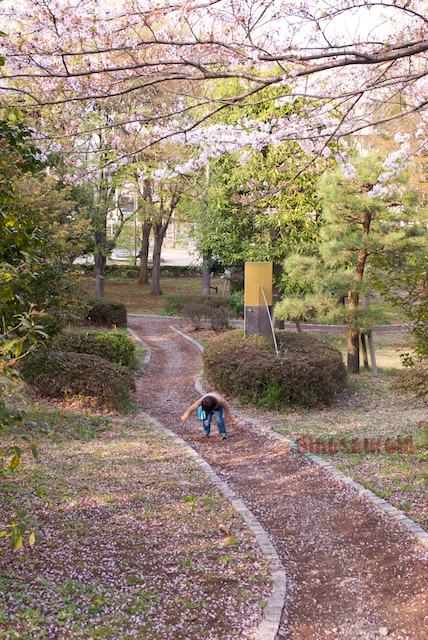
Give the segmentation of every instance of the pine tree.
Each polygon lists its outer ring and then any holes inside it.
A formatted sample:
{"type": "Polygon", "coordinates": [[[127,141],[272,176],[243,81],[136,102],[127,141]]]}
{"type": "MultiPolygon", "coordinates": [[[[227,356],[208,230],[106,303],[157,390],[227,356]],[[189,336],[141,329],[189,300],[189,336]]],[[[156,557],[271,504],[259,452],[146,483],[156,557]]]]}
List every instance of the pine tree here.
{"type": "MultiPolygon", "coordinates": [[[[382,170],[381,161],[372,156],[355,160],[356,173],[352,179],[346,178],[341,169],[325,173],[320,179],[318,184],[322,207],[322,224],[320,232],[321,239],[318,255],[310,258],[294,254],[286,263],[284,269],[286,286],[292,295],[307,296],[308,303],[313,307],[314,301],[313,294],[318,294],[325,304],[334,303],[341,298],[348,302],[342,307],[347,327],[347,364],[349,373],[358,373],[360,364],[359,349],[359,334],[370,325],[369,312],[361,303],[372,286],[371,277],[374,257],[384,250],[420,251],[424,228],[414,222],[418,219],[417,194],[406,190],[404,177],[388,185],[379,196],[372,198],[369,194],[382,170]]],[[[290,303],[284,302],[284,314],[281,313],[281,302],[274,311],[281,320],[290,303]]]]}

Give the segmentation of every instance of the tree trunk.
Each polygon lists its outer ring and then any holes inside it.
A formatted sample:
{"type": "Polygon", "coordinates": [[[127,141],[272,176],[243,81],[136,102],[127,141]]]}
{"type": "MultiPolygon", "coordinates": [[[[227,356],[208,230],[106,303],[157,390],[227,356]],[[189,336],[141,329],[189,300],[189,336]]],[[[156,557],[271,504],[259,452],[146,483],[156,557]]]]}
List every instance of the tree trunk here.
{"type": "Polygon", "coordinates": [[[160,282],[161,250],[167,226],[154,223],[154,235],[153,258],[152,268],[151,291],[151,295],[162,295],[162,292],[160,282]]]}
{"type": "Polygon", "coordinates": [[[94,235],[95,244],[94,257],[94,269],[93,274],[95,278],[95,296],[102,298],[104,297],[104,283],[105,273],[106,257],[105,253],[106,247],[105,248],[106,234],[102,231],[96,231],[94,235]]]}
{"type": "MultiPolygon", "coordinates": [[[[359,302],[358,288],[348,291],[348,309],[347,332],[347,359],[348,371],[354,374],[358,374],[360,369],[359,344],[359,334],[357,324],[357,313],[359,302]]],[[[358,252],[356,271],[354,279],[357,286],[363,281],[365,266],[368,255],[367,249],[363,249],[358,252]]],[[[366,240],[369,234],[371,219],[371,214],[366,212],[363,223],[363,234],[366,240]]]]}
{"type": "Polygon", "coordinates": [[[210,295],[210,286],[211,276],[210,269],[208,268],[203,268],[202,271],[202,294],[205,295],[210,295]]]}
{"type": "Polygon", "coordinates": [[[137,282],[140,285],[144,285],[149,284],[148,269],[149,241],[152,224],[150,220],[145,220],[142,224],[142,245],[139,253],[140,263],[140,271],[139,276],[137,282]]]}
{"type": "Polygon", "coordinates": [[[360,337],[361,339],[362,354],[364,367],[367,372],[369,369],[368,353],[367,350],[366,339],[364,333],[361,333],[360,337]]]}
{"type": "Polygon", "coordinates": [[[296,328],[298,332],[302,332],[300,320],[295,318],[294,321],[296,325],[296,328]]]}
{"type": "Polygon", "coordinates": [[[355,315],[358,307],[359,299],[358,293],[355,291],[350,291],[348,295],[348,310],[347,335],[347,366],[349,373],[358,374],[360,369],[359,348],[359,333],[357,329],[355,315]]]}
{"type": "Polygon", "coordinates": [[[202,295],[210,295],[211,270],[212,258],[212,252],[207,250],[202,256],[203,261],[202,264],[202,295]]]}

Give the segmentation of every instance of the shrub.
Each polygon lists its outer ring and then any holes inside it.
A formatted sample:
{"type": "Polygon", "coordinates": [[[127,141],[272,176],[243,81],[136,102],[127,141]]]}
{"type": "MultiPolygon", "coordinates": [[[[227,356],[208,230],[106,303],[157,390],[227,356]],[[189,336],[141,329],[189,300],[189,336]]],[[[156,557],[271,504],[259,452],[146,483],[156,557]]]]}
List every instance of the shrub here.
{"type": "Polygon", "coordinates": [[[95,355],[88,354],[41,349],[31,355],[25,363],[22,372],[24,378],[41,396],[59,398],[79,396],[93,399],[99,404],[120,410],[125,409],[130,399],[130,395],[136,388],[135,379],[131,371],[127,368],[108,361],[95,355]]]}
{"type": "Polygon", "coordinates": [[[232,311],[228,297],[215,295],[212,296],[204,295],[194,296],[181,302],[182,313],[190,322],[195,330],[199,330],[206,326],[216,331],[220,331],[229,328],[232,311]]]}
{"type": "Polygon", "coordinates": [[[394,383],[393,388],[419,399],[426,404],[428,404],[428,367],[426,361],[420,360],[414,363],[402,374],[398,378],[394,383]]]}
{"type": "Polygon", "coordinates": [[[100,326],[126,326],[127,322],[127,313],[125,304],[106,300],[101,298],[90,299],[90,307],[87,318],[93,323],[100,326]]]}
{"type": "Polygon", "coordinates": [[[169,316],[181,315],[182,311],[182,300],[180,296],[176,295],[166,295],[165,297],[164,310],[165,314],[169,316]]]}
{"type": "Polygon", "coordinates": [[[276,331],[280,354],[277,358],[274,349],[263,336],[244,336],[243,330],[234,330],[215,337],[207,345],[204,352],[204,368],[214,387],[223,392],[237,396],[244,400],[273,408],[279,408],[296,404],[310,407],[319,404],[330,404],[339,391],[343,389],[346,377],[346,371],[340,351],[326,343],[307,334],[284,331],[276,331]]]}
{"type": "MultiPolygon", "coordinates": [[[[108,264],[105,268],[105,273],[106,277],[127,278],[138,278],[140,271],[140,266],[121,264],[108,264]]],[[[199,267],[190,265],[183,266],[181,265],[161,265],[160,269],[162,276],[169,277],[193,277],[201,275],[199,267]]],[[[82,264],[77,267],[78,270],[88,275],[92,275],[94,268],[92,264],[82,264]]],[[[152,273],[152,264],[148,263],[148,272],[152,273]]]]}
{"type": "Polygon", "coordinates": [[[236,292],[232,292],[229,297],[229,302],[233,312],[236,317],[244,317],[244,297],[242,293],[236,292]]]}
{"type": "Polygon", "coordinates": [[[129,336],[120,331],[89,331],[85,332],[77,331],[68,331],[62,333],[55,338],[53,342],[54,348],[61,351],[91,354],[96,355],[114,363],[131,368],[136,367],[135,345],[129,336]]]}

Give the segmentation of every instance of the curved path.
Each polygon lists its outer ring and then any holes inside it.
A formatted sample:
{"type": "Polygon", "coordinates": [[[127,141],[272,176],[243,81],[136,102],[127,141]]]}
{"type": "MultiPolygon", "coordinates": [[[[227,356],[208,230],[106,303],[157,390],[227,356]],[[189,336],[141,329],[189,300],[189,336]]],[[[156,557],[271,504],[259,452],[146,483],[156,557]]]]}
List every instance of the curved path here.
{"type": "Polygon", "coordinates": [[[128,324],[151,349],[151,360],[137,392],[143,409],[185,440],[209,462],[216,472],[241,498],[267,531],[288,573],[288,594],[277,639],[301,640],[342,638],[367,640],[386,636],[400,640],[426,640],[428,636],[428,559],[426,553],[410,535],[352,488],[345,485],[304,457],[292,454],[286,444],[248,423],[230,429],[228,441],[221,441],[213,428],[210,439],[202,438],[200,423],[195,416],[182,425],[180,417],[189,404],[196,399],[195,381],[202,367],[201,353],[197,347],[169,327],[179,323],[172,318],[129,317],[128,324]]]}

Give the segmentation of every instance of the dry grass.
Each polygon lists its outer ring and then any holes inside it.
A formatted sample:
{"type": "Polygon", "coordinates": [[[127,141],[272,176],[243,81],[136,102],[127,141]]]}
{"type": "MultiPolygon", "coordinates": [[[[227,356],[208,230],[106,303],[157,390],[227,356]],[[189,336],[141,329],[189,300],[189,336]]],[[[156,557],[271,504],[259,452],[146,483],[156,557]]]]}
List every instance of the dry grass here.
{"type": "Polygon", "coordinates": [[[264,602],[270,595],[269,571],[253,537],[241,519],[185,452],[168,437],[156,430],[141,416],[123,418],[47,410],[37,416],[56,426],[52,436],[39,438],[40,463],[28,456],[14,473],[4,470],[0,478],[2,489],[2,517],[10,517],[16,508],[26,508],[38,520],[41,537],[31,549],[26,543],[20,551],[12,552],[3,538],[0,559],[0,637],[10,640],[33,638],[94,638],[185,639],[250,638],[262,615],[264,602]]]}

